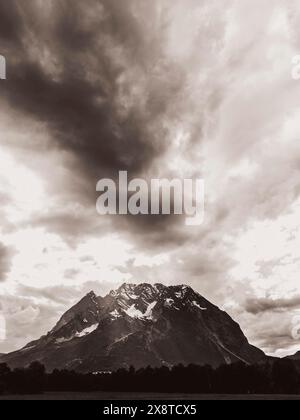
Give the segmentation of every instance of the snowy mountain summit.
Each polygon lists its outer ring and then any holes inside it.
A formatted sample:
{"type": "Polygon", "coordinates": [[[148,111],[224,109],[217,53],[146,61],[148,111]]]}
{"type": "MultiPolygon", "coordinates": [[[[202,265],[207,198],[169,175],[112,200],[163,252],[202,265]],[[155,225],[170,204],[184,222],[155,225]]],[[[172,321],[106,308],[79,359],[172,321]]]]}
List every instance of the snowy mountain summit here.
{"type": "Polygon", "coordinates": [[[266,357],[263,352],[249,344],[238,324],[234,322],[230,316],[212,304],[188,286],[165,286],[161,284],[128,284],[124,283],[119,289],[112,291],[105,297],[99,297],[91,292],[64,314],[52,330],[46,335],[22,349],[0,358],[14,367],[26,365],[35,360],[39,360],[50,370],[57,368],[73,369],[84,372],[109,371],[122,367],[159,366],[163,365],[170,366],[180,363],[208,364],[214,366],[242,361],[251,364],[266,357]]]}

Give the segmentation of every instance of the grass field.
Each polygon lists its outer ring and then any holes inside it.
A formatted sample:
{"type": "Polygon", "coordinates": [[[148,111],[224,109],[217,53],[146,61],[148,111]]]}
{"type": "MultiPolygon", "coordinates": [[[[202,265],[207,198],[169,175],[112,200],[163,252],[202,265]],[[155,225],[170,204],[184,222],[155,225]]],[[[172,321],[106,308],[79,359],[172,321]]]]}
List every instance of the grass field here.
{"type": "Polygon", "coordinates": [[[203,401],[206,400],[300,400],[300,395],[296,396],[276,395],[201,395],[194,394],[192,395],[182,394],[155,394],[133,393],[47,393],[42,395],[22,396],[4,396],[0,397],[0,400],[68,400],[72,401],[77,400],[99,400],[97,401],[106,400],[178,400],[176,401],[185,400],[203,401]]]}

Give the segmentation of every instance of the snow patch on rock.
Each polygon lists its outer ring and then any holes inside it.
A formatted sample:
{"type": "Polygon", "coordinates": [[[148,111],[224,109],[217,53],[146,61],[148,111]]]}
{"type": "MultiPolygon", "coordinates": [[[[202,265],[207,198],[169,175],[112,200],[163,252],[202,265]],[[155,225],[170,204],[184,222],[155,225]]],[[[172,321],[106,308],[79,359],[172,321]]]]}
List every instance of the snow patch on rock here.
{"type": "Polygon", "coordinates": [[[204,308],[199,305],[196,301],[193,301],[192,304],[196,307],[200,309],[202,311],[206,311],[207,309],[208,308],[204,308]]]}
{"type": "Polygon", "coordinates": [[[172,305],[173,307],[174,301],[174,300],[170,298],[167,298],[165,302],[165,306],[171,307],[172,305]]]}
{"type": "Polygon", "coordinates": [[[97,324],[95,324],[91,326],[86,328],[80,332],[77,332],[75,335],[75,337],[80,338],[88,335],[95,331],[98,328],[99,324],[98,322],[97,324]]]}
{"type": "Polygon", "coordinates": [[[149,318],[147,319],[152,319],[152,312],[155,307],[157,303],[155,300],[153,303],[152,301],[151,305],[150,303],[144,315],[144,317],[149,318]]]}
{"type": "Polygon", "coordinates": [[[64,337],[56,339],[56,344],[63,344],[63,343],[71,341],[74,337],[75,336],[73,336],[66,338],[64,337]]]}
{"type": "Polygon", "coordinates": [[[126,310],[125,311],[125,312],[129,317],[134,318],[143,318],[144,316],[144,314],[140,311],[137,309],[136,308],[134,303],[131,307],[126,310]]]}
{"type": "Polygon", "coordinates": [[[109,314],[114,318],[120,318],[121,317],[120,313],[116,310],[113,311],[109,314]]]}
{"type": "Polygon", "coordinates": [[[131,318],[146,319],[152,319],[152,312],[157,303],[156,301],[155,301],[148,305],[148,306],[145,312],[146,313],[143,313],[135,307],[135,304],[134,304],[124,312],[131,318]]]}

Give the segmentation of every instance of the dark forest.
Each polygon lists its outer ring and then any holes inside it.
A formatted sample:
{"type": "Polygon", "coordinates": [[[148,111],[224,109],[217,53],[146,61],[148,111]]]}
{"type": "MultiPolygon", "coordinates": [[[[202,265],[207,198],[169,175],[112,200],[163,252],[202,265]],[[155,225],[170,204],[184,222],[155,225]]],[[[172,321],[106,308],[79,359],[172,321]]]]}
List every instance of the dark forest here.
{"type": "Polygon", "coordinates": [[[45,367],[38,362],[33,362],[29,367],[11,370],[7,364],[0,364],[0,395],[17,394],[40,394],[48,392],[134,392],[204,394],[279,394],[296,395],[300,393],[300,375],[296,364],[289,360],[278,360],[251,366],[240,363],[221,367],[214,369],[208,366],[201,366],[191,365],[187,366],[179,365],[170,369],[166,367],[156,368],[149,367],[137,370],[132,367],[128,370],[122,369],[112,373],[86,374],[81,374],[74,371],[61,370],[55,370],[51,373],[46,373],[45,367]]]}

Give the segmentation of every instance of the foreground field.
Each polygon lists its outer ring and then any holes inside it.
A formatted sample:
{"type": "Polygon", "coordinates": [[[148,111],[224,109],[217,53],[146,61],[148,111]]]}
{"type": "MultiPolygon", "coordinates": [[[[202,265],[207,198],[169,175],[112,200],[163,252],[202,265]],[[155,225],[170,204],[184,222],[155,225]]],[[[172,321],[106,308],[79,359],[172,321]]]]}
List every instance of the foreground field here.
{"type": "Polygon", "coordinates": [[[208,400],[300,400],[300,395],[295,396],[277,395],[199,395],[195,394],[191,395],[185,394],[162,394],[128,393],[47,393],[42,395],[8,396],[4,396],[0,397],[0,400],[68,400],[72,401],[77,400],[88,400],[92,401],[109,400],[107,401],[116,400],[178,400],[176,401],[185,400],[203,401],[208,400]]]}

